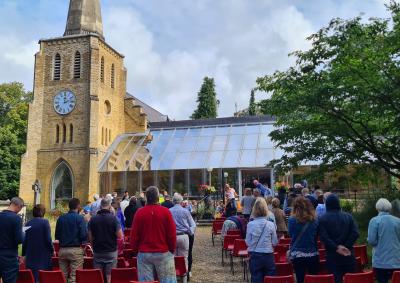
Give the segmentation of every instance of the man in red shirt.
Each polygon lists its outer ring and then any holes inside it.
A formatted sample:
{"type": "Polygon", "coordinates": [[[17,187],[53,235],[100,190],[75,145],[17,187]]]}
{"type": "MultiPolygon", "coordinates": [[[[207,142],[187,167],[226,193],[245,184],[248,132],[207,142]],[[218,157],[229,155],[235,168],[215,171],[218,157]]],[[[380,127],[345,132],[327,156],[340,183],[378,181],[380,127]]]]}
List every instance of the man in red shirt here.
{"type": "Polygon", "coordinates": [[[154,274],[156,274],[160,283],[177,283],[174,259],[174,253],[176,246],[176,226],[171,213],[168,208],[159,205],[159,191],[157,187],[152,186],[146,189],[146,206],[138,210],[134,217],[131,233],[131,245],[134,251],[138,252],[138,269],[139,281],[155,281],[154,274]]]}

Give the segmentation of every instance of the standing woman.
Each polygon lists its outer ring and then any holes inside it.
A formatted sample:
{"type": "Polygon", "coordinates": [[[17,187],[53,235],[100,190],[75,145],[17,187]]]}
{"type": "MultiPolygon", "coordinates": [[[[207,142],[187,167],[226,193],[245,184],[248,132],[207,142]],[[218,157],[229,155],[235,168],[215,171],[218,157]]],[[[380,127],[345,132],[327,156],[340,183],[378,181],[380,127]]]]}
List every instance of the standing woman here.
{"type": "Polygon", "coordinates": [[[280,202],[278,198],[274,198],[272,201],[272,211],[275,217],[276,224],[277,228],[277,232],[278,238],[280,238],[287,234],[288,229],[287,228],[286,220],[286,216],[282,209],[280,209],[280,202]]]}
{"type": "Polygon", "coordinates": [[[251,283],[263,283],[265,276],[273,276],[276,274],[276,270],[273,252],[273,248],[278,242],[274,223],[267,220],[268,211],[267,204],[264,198],[257,198],[253,206],[252,215],[255,219],[247,224],[246,242],[250,257],[250,261],[251,283]]]}
{"type": "Polygon", "coordinates": [[[124,211],[125,223],[125,227],[127,228],[131,228],[135,213],[139,209],[137,205],[137,198],[134,196],[130,199],[129,204],[125,209],[124,211]]]}
{"type": "Polygon", "coordinates": [[[294,201],[292,215],[288,221],[289,236],[292,237],[289,254],[291,260],[296,274],[297,283],[303,283],[306,272],[307,270],[309,274],[314,275],[318,274],[319,257],[317,241],[318,235],[318,220],[317,222],[314,208],[311,202],[307,199],[303,197],[297,197],[294,201]]]}
{"type": "Polygon", "coordinates": [[[27,268],[32,270],[34,277],[36,282],[39,282],[39,278],[38,273],[39,270],[52,270],[51,258],[54,252],[51,236],[51,232],[50,227],[48,220],[43,218],[45,214],[45,207],[40,204],[34,206],[33,211],[33,219],[26,223],[25,227],[29,229],[26,231],[25,238],[23,243],[22,252],[22,256],[26,258],[24,260],[27,268]]]}
{"type": "Polygon", "coordinates": [[[242,199],[241,201],[241,205],[243,210],[243,214],[246,220],[247,218],[247,221],[250,217],[252,209],[252,206],[255,199],[252,194],[252,190],[250,188],[246,188],[245,191],[245,195],[242,199]]]}

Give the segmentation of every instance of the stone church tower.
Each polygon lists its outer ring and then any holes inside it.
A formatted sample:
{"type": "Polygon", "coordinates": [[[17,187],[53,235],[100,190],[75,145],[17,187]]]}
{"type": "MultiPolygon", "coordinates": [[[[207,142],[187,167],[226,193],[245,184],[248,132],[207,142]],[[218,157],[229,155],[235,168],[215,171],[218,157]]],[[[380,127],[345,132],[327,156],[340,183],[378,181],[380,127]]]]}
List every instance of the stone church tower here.
{"type": "Polygon", "coordinates": [[[48,207],[54,208],[57,203],[75,196],[85,202],[93,193],[98,193],[99,183],[98,164],[117,135],[127,132],[144,132],[147,127],[147,119],[140,106],[134,106],[134,101],[126,96],[126,71],[123,60],[123,56],[106,43],[103,34],[100,0],[70,0],[66,29],[63,37],[39,40],[40,50],[35,56],[34,95],[33,101],[29,106],[29,113],[27,143],[27,150],[22,159],[20,185],[20,196],[28,203],[33,203],[32,184],[38,179],[42,186],[41,203],[48,207]]]}

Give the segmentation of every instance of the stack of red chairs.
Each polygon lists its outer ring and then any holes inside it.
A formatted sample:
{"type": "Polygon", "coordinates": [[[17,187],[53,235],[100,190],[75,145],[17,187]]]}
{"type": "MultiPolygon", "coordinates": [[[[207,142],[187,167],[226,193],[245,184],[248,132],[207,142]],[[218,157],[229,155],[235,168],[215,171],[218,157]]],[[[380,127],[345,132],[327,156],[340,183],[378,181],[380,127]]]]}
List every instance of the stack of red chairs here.
{"type": "Polygon", "coordinates": [[[130,259],[136,256],[137,254],[132,250],[134,249],[124,249],[123,252],[123,256],[125,259],[126,260],[130,259]]]}
{"type": "Polygon", "coordinates": [[[129,242],[130,240],[131,228],[125,228],[124,233],[124,242],[129,242]]]}
{"type": "Polygon", "coordinates": [[[307,275],[306,274],[304,283],[335,283],[334,276],[331,274],[327,274],[329,275],[307,275]]]}
{"type": "Polygon", "coordinates": [[[287,262],[285,263],[276,263],[276,271],[278,276],[286,276],[293,275],[294,272],[292,264],[287,262]]]}
{"type": "Polygon", "coordinates": [[[63,274],[60,270],[56,270],[58,271],[39,271],[39,282],[42,283],[66,283],[66,280],[63,274]]]}
{"type": "Polygon", "coordinates": [[[400,271],[395,271],[393,274],[392,279],[392,283],[400,283],[400,271]]]}
{"type": "Polygon", "coordinates": [[[295,283],[293,275],[289,275],[285,276],[265,276],[264,281],[264,283],[295,283]]]}
{"type": "Polygon", "coordinates": [[[18,276],[17,279],[17,283],[35,283],[35,281],[31,270],[26,270],[26,269],[24,270],[19,270],[18,276]]]}
{"type": "Polygon", "coordinates": [[[149,281],[143,282],[135,281],[131,281],[128,283],[160,283],[157,281],[149,281]]]}
{"type": "Polygon", "coordinates": [[[276,258],[278,263],[283,263],[287,262],[286,255],[286,254],[289,249],[289,245],[288,245],[279,244],[274,247],[274,252],[279,254],[278,255],[276,258]]]}
{"type": "Polygon", "coordinates": [[[231,229],[233,230],[228,230],[226,235],[236,235],[241,237],[241,231],[237,229],[231,229]]]}
{"type": "Polygon", "coordinates": [[[60,269],[59,264],[59,257],[52,257],[51,262],[52,260],[52,269],[53,271],[58,270],[60,269]]]}
{"type": "Polygon", "coordinates": [[[94,269],[93,262],[93,257],[84,257],[83,269],[94,269]]]}
{"type": "Polygon", "coordinates": [[[356,258],[360,257],[362,267],[365,267],[368,263],[367,246],[365,245],[355,245],[353,246],[354,250],[354,253],[356,258]]]}
{"type": "Polygon", "coordinates": [[[118,257],[117,260],[117,268],[124,268],[128,267],[128,263],[126,262],[124,257],[118,257]]]}
{"type": "Polygon", "coordinates": [[[60,241],[56,240],[54,242],[53,240],[54,254],[56,256],[58,256],[59,250],[60,249],[59,242],[60,241]]]}
{"type": "Polygon", "coordinates": [[[89,257],[93,257],[93,250],[91,246],[92,245],[87,244],[86,246],[85,244],[84,251],[84,256],[89,257]]]}
{"type": "Polygon", "coordinates": [[[113,268],[111,271],[111,283],[126,283],[132,281],[137,281],[138,279],[137,269],[135,268],[113,268]]]}
{"type": "Polygon", "coordinates": [[[212,224],[212,242],[213,246],[215,245],[214,240],[215,236],[220,235],[221,233],[224,221],[225,220],[215,219],[212,224]]]}
{"type": "Polygon", "coordinates": [[[181,256],[175,256],[174,261],[175,259],[175,262],[176,276],[179,277],[183,278],[187,276],[187,272],[185,260],[185,257],[181,256]]]}
{"type": "Polygon", "coordinates": [[[290,245],[291,241],[291,238],[282,238],[280,239],[279,240],[279,244],[282,245],[290,245]]]}
{"type": "Polygon", "coordinates": [[[126,260],[126,261],[128,265],[128,267],[133,268],[137,268],[137,258],[135,257],[131,258],[126,260]]]}

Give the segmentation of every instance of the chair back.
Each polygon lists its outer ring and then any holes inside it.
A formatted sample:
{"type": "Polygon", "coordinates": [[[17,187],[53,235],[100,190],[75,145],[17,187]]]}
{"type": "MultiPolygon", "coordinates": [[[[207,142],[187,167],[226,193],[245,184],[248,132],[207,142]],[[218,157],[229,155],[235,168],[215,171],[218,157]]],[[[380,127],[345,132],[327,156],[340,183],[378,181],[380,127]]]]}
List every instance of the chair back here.
{"type": "Polygon", "coordinates": [[[19,283],[35,283],[35,281],[31,270],[27,269],[23,270],[19,270],[17,280],[16,282],[19,283]]]}
{"type": "Polygon", "coordinates": [[[76,272],[76,283],[104,283],[103,275],[101,271],[102,270],[96,269],[87,270],[81,269],[77,269],[76,272]]]}
{"type": "Polygon", "coordinates": [[[356,268],[355,273],[361,273],[363,272],[363,268],[362,261],[360,257],[356,257],[356,268]]]}
{"type": "Polygon", "coordinates": [[[244,239],[237,239],[234,241],[234,245],[232,253],[233,256],[239,256],[239,252],[243,251],[247,251],[247,245],[244,239]]]}
{"type": "Polygon", "coordinates": [[[185,257],[183,256],[175,256],[175,262],[176,276],[178,277],[182,277],[186,276],[187,272],[185,260],[185,257]]]}
{"type": "Polygon", "coordinates": [[[400,271],[395,271],[392,276],[392,283],[400,283],[400,271]]]}
{"type": "Polygon", "coordinates": [[[131,228],[125,228],[124,232],[124,236],[126,237],[130,237],[131,232],[131,228]]]}
{"type": "Polygon", "coordinates": [[[94,269],[93,261],[93,257],[84,257],[83,269],[94,269]]]}
{"type": "Polygon", "coordinates": [[[52,266],[52,270],[58,270],[60,269],[59,264],[59,257],[53,257],[51,258],[52,266]]]}
{"type": "Polygon", "coordinates": [[[374,283],[374,276],[372,271],[369,272],[361,273],[345,274],[344,279],[344,283],[374,283]]]}
{"type": "Polygon", "coordinates": [[[127,261],[126,263],[125,258],[121,257],[118,257],[117,260],[117,268],[126,268],[127,266],[127,261]]]}
{"type": "Polygon", "coordinates": [[[290,275],[286,276],[265,276],[264,279],[264,283],[295,283],[293,275],[290,275]]]}
{"type": "Polygon", "coordinates": [[[54,251],[57,255],[59,253],[60,245],[59,246],[59,241],[53,241],[53,245],[54,251]]]}
{"type": "Polygon", "coordinates": [[[126,260],[130,258],[132,258],[136,256],[136,253],[132,250],[134,249],[124,249],[123,252],[123,256],[126,260]]]}
{"type": "Polygon", "coordinates": [[[329,272],[327,268],[326,261],[327,260],[320,260],[319,263],[319,274],[321,275],[325,275],[329,274],[329,272]]]}
{"type": "Polygon", "coordinates": [[[334,276],[331,274],[327,274],[329,275],[307,275],[306,274],[304,283],[335,283],[334,276]]]}
{"type": "Polygon", "coordinates": [[[93,250],[91,246],[92,245],[86,245],[84,249],[84,256],[89,257],[93,257],[93,250]]]}
{"type": "Polygon", "coordinates": [[[368,264],[369,260],[368,261],[367,246],[365,245],[355,245],[354,247],[353,245],[355,257],[360,257],[362,266],[366,266],[368,264]]]}
{"type": "Polygon", "coordinates": [[[233,245],[234,245],[234,240],[242,238],[238,235],[225,235],[223,245],[223,249],[228,249],[228,246],[233,245]]]}
{"type": "Polygon", "coordinates": [[[241,234],[240,230],[236,229],[230,229],[232,230],[228,230],[226,235],[237,235],[241,236],[241,234]]]}
{"type": "Polygon", "coordinates": [[[325,260],[326,258],[326,250],[324,249],[320,249],[318,250],[319,254],[319,259],[321,260],[325,260]]]}
{"type": "Polygon", "coordinates": [[[138,280],[138,276],[137,269],[135,268],[113,268],[111,271],[111,283],[127,283],[131,281],[136,281],[138,280]]]}
{"type": "Polygon", "coordinates": [[[277,275],[280,276],[286,276],[293,275],[293,267],[291,263],[287,263],[288,262],[284,263],[276,263],[276,267],[277,275]]]}
{"type": "Polygon", "coordinates": [[[279,244],[284,245],[290,245],[291,241],[291,238],[282,238],[280,239],[279,240],[279,244]]]}
{"type": "Polygon", "coordinates": [[[219,234],[221,232],[223,225],[224,222],[222,221],[218,221],[214,220],[212,224],[212,233],[215,234],[219,234]]]}
{"type": "Polygon", "coordinates": [[[39,282],[42,283],[66,283],[66,281],[64,275],[61,270],[58,270],[54,271],[39,271],[39,282]]]}
{"type": "Polygon", "coordinates": [[[132,258],[131,258],[127,260],[128,266],[128,267],[132,268],[134,268],[132,267],[137,268],[137,259],[138,258],[134,257],[132,258]]]}

